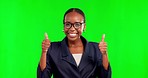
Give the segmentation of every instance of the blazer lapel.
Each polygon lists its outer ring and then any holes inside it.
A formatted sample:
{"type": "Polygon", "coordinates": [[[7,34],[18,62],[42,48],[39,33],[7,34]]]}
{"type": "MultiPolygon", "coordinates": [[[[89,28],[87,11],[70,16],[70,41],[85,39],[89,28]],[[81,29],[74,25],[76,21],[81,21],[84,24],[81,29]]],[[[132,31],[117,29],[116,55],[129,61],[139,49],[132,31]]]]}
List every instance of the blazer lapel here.
{"type": "Polygon", "coordinates": [[[62,58],[63,60],[77,67],[76,63],[73,57],[68,48],[68,46],[66,42],[67,38],[66,36],[62,41],[61,44],[62,58]]]}
{"type": "Polygon", "coordinates": [[[83,37],[81,36],[82,41],[85,47],[81,60],[79,66],[78,66],[77,65],[73,57],[68,48],[67,41],[67,37],[64,38],[61,43],[61,52],[62,50],[61,54],[62,53],[61,57],[62,55],[62,60],[63,60],[75,66],[75,67],[79,67],[78,68],[79,70],[80,71],[85,68],[88,64],[92,62],[93,58],[92,59],[93,53],[91,53],[90,49],[91,45],[90,47],[89,44],[87,40],[83,37]]]}
{"type": "Polygon", "coordinates": [[[80,63],[78,69],[79,67],[79,71],[80,71],[85,68],[88,64],[92,62],[92,53],[90,52],[90,48],[88,47],[90,47],[88,42],[86,40],[85,49],[82,56],[80,63]]]}

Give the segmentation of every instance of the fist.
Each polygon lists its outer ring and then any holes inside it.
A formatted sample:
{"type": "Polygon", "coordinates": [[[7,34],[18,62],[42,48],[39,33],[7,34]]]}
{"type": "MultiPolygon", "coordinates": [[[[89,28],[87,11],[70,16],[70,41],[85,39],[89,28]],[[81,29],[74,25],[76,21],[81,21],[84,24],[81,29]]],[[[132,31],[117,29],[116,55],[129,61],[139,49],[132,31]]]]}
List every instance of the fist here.
{"type": "Polygon", "coordinates": [[[105,36],[105,34],[103,34],[102,39],[98,46],[102,54],[106,54],[107,52],[107,44],[108,43],[104,42],[105,36]]]}
{"type": "Polygon", "coordinates": [[[42,43],[42,53],[47,53],[48,49],[50,46],[50,39],[49,41],[48,36],[46,32],[45,34],[45,38],[42,43]]]}

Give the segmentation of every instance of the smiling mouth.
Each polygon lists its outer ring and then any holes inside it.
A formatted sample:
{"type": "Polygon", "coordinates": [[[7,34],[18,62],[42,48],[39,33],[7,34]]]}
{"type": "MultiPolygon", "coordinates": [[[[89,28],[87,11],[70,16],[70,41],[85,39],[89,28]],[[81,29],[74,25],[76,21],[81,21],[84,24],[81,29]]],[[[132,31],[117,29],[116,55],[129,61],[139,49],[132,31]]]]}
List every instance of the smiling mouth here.
{"type": "Polygon", "coordinates": [[[69,33],[68,35],[71,37],[76,37],[77,34],[75,33],[69,33]]]}

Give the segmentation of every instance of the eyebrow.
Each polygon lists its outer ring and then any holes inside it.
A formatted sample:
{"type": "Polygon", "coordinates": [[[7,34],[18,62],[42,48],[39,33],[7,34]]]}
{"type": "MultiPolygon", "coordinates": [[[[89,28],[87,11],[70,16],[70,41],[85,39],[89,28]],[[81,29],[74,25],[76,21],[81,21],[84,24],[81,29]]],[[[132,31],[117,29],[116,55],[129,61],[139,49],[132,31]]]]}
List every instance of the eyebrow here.
{"type": "MultiPolygon", "coordinates": [[[[85,23],[83,22],[73,22],[76,23],[85,23]]],[[[64,22],[67,23],[72,23],[70,22],[64,22]]]]}

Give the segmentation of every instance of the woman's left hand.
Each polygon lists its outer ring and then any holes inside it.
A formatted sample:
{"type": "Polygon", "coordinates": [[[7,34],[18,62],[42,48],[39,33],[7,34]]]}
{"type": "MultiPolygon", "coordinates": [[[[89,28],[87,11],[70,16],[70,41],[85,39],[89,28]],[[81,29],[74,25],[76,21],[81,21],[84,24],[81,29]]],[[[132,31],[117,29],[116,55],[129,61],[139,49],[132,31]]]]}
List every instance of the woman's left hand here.
{"type": "Polygon", "coordinates": [[[103,34],[101,42],[98,44],[98,46],[102,54],[102,58],[103,68],[104,66],[105,70],[108,70],[109,60],[108,62],[107,49],[107,44],[108,43],[104,42],[105,36],[105,34],[103,34]]]}
{"type": "Polygon", "coordinates": [[[105,38],[105,34],[103,34],[102,39],[98,46],[100,50],[103,55],[106,54],[107,54],[107,44],[104,40],[105,38]]]}

